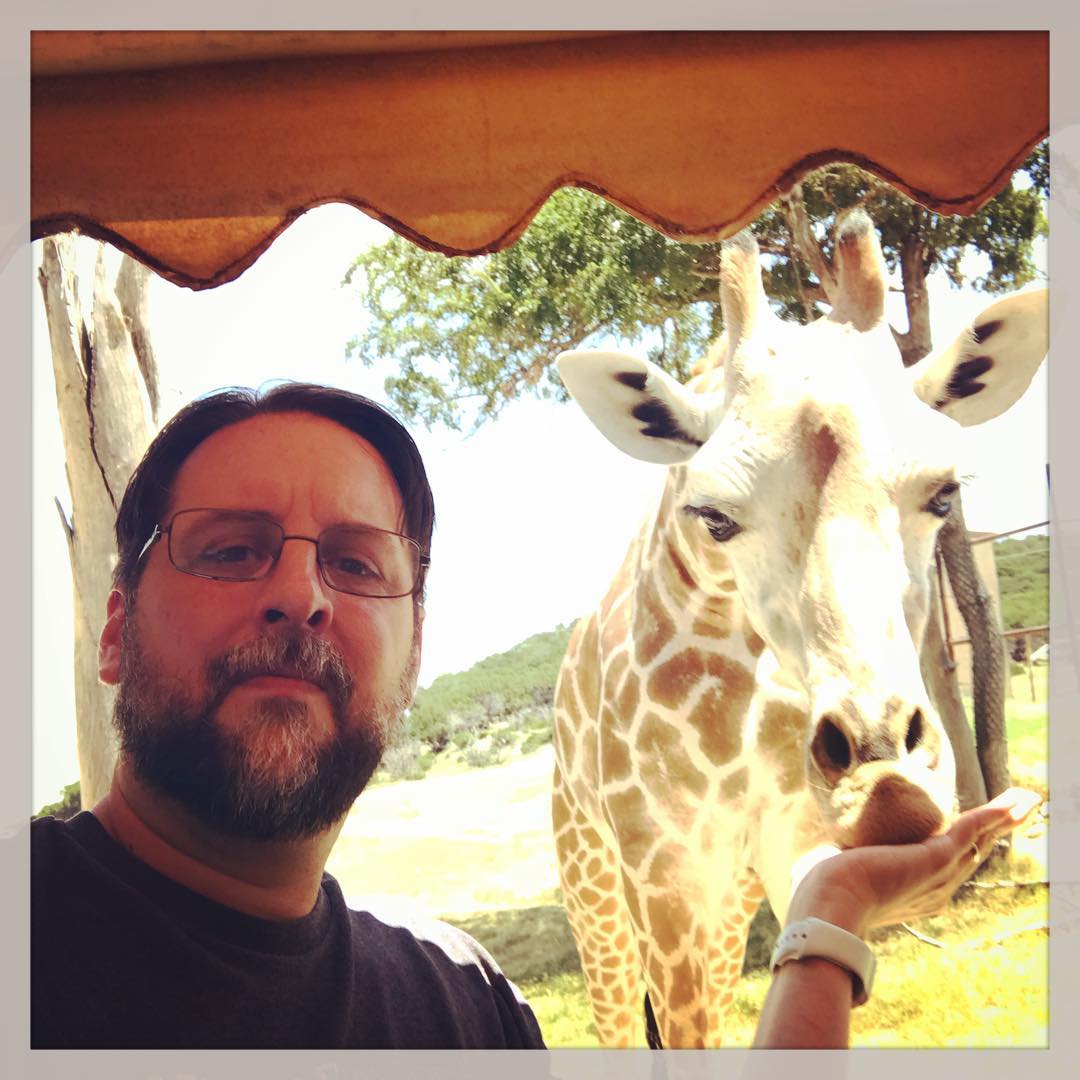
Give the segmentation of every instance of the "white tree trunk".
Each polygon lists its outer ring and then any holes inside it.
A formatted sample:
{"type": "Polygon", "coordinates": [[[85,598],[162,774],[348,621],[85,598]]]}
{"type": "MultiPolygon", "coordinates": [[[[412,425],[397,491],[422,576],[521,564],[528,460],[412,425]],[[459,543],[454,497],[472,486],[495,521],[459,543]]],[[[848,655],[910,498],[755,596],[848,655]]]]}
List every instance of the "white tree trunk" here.
{"type": "Polygon", "coordinates": [[[82,807],[90,807],[107,791],[116,755],[116,742],[111,721],[113,691],[98,680],[97,652],[116,555],[114,528],[116,511],[128,479],[153,435],[156,371],[145,323],[145,296],[149,272],[124,256],[117,283],[126,298],[123,306],[106,279],[104,245],[99,245],[94,275],[91,324],[84,322],[78,277],[76,236],[68,234],[45,239],[39,278],[45,301],[57,397],[72,506],[71,522],[65,522],[73,580],[75,699],[82,807]],[[141,343],[141,356],[136,354],[133,338],[141,343]]]}

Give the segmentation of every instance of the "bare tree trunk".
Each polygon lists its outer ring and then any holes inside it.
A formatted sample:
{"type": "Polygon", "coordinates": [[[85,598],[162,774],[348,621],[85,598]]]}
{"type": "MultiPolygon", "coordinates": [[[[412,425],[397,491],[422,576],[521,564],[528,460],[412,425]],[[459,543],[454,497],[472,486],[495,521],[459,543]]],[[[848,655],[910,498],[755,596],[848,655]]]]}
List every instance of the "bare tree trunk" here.
{"type": "Polygon", "coordinates": [[[929,299],[926,283],[928,268],[928,255],[925,243],[918,230],[918,210],[912,209],[915,216],[912,230],[905,238],[901,246],[901,274],[908,320],[908,332],[901,334],[893,328],[892,332],[899,348],[905,367],[911,366],[930,352],[932,342],[929,313],[929,299]]]}
{"type": "MultiPolygon", "coordinates": [[[[795,251],[817,279],[829,302],[833,303],[837,283],[837,279],[813,232],[802,194],[801,184],[796,184],[787,195],[781,197],[780,201],[795,251]]],[[[805,322],[809,322],[814,316],[813,304],[806,294],[798,261],[793,259],[793,268],[805,322]]]]}
{"type": "Polygon", "coordinates": [[[69,234],[44,239],[39,281],[44,296],[72,507],[72,521],[64,521],[73,576],[75,639],[75,699],[82,806],[90,807],[107,791],[117,750],[111,722],[113,692],[98,680],[97,651],[115,559],[114,517],[127,480],[153,433],[151,400],[156,400],[156,370],[145,324],[145,296],[148,274],[122,268],[119,277],[127,297],[126,312],[105,279],[104,248],[99,247],[94,277],[92,323],[86,327],[78,290],[76,236],[69,234]],[[137,358],[133,336],[145,343],[137,358]]]}
{"type": "Polygon", "coordinates": [[[993,600],[979,577],[969,542],[960,499],[958,494],[939,537],[939,544],[957,605],[964,619],[971,643],[974,719],[977,751],[988,798],[992,798],[1009,786],[1008,750],[1004,719],[1005,654],[993,600]]]}
{"type": "Polygon", "coordinates": [[[965,713],[955,672],[955,662],[950,658],[942,632],[941,605],[936,586],[931,591],[931,611],[920,657],[922,675],[931,699],[941,718],[954,753],[956,768],[956,786],[959,808],[963,811],[986,802],[986,789],[976,751],[975,741],[965,713]]]}
{"type": "MultiPolygon", "coordinates": [[[[1004,727],[1004,657],[991,600],[979,581],[962,511],[960,495],[952,496],[953,510],[940,533],[937,544],[971,642],[975,709],[975,747],[965,735],[969,732],[954,674],[949,677],[953,687],[934,699],[948,733],[955,732],[965,745],[952,744],[957,759],[958,793],[962,800],[979,788],[967,778],[977,756],[986,795],[992,797],[1008,786],[1007,749],[1004,727]],[[960,792],[961,773],[969,794],[960,792]],[[978,598],[980,591],[986,602],[978,598]]],[[[914,207],[912,229],[901,246],[901,270],[909,327],[904,335],[892,329],[906,367],[927,356],[932,346],[926,277],[929,265],[929,253],[919,231],[921,211],[914,207]]],[[[923,674],[933,670],[934,656],[925,656],[928,643],[924,641],[923,674]]]]}

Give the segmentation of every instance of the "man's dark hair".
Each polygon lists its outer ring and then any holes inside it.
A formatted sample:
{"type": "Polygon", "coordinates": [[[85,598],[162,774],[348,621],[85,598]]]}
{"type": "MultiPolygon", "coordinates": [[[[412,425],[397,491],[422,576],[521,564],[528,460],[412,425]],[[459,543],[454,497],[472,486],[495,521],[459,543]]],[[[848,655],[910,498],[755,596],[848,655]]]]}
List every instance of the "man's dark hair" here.
{"type": "MultiPolygon", "coordinates": [[[[394,476],[403,503],[403,532],[418,543],[423,554],[429,555],[434,521],[433,497],[422,460],[410,433],[388,411],[366,397],[335,388],[307,383],[290,382],[276,385],[264,393],[246,388],[228,388],[188,403],[157,434],[130,478],[115,523],[118,559],[113,578],[114,585],[123,589],[130,603],[141,575],[140,553],[156,526],[162,523],[176,475],[189,455],[213,433],[241,421],[260,415],[302,412],[330,419],[365,439],[376,449],[394,476]]],[[[415,599],[422,600],[423,581],[415,599]]]]}

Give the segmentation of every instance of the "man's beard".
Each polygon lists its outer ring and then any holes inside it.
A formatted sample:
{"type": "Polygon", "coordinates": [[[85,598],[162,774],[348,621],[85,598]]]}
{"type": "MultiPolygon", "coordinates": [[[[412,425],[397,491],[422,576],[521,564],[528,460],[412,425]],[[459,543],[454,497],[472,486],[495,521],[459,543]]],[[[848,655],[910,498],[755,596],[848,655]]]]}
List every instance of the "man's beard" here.
{"type": "Polygon", "coordinates": [[[254,839],[292,840],[316,835],[343,817],[379,765],[390,733],[409,702],[419,660],[415,634],[411,654],[393,697],[380,700],[360,700],[350,672],[337,650],[321,637],[293,632],[269,634],[212,659],[206,666],[204,694],[199,699],[177,680],[162,675],[142,650],[133,611],[129,612],[123,631],[121,673],[113,714],[123,752],[137,777],[155,791],[176,801],[197,820],[221,834],[254,839]],[[320,744],[314,733],[307,702],[281,694],[255,700],[239,732],[223,729],[215,714],[230,689],[249,677],[286,672],[320,686],[330,703],[335,731],[320,744]]]}

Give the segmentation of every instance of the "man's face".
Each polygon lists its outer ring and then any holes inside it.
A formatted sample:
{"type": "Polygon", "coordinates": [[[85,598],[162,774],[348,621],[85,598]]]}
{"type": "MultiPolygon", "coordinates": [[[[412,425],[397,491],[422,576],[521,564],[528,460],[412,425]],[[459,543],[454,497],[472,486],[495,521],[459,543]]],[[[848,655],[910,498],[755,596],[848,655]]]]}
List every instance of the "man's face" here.
{"type": "MultiPolygon", "coordinates": [[[[101,649],[102,680],[119,683],[116,714],[124,751],[139,778],[218,831],[254,837],[295,838],[320,832],[345,813],[378,764],[389,730],[411,698],[418,668],[420,636],[412,598],[365,598],[329,589],[320,575],[314,543],[288,539],[270,575],[250,583],[217,581],[181,573],[172,566],[164,538],[148,550],[133,609],[127,611],[118,593],[112,597],[101,649]]],[[[255,417],[222,429],[200,444],[177,473],[165,524],[181,509],[214,508],[258,511],[279,521],[287,535],[315,537],[334,524],[364,524],[399,532],[403,520],[400,495],[390,470],[370,443],[331,421],[304,412],[255,417]]]]}

